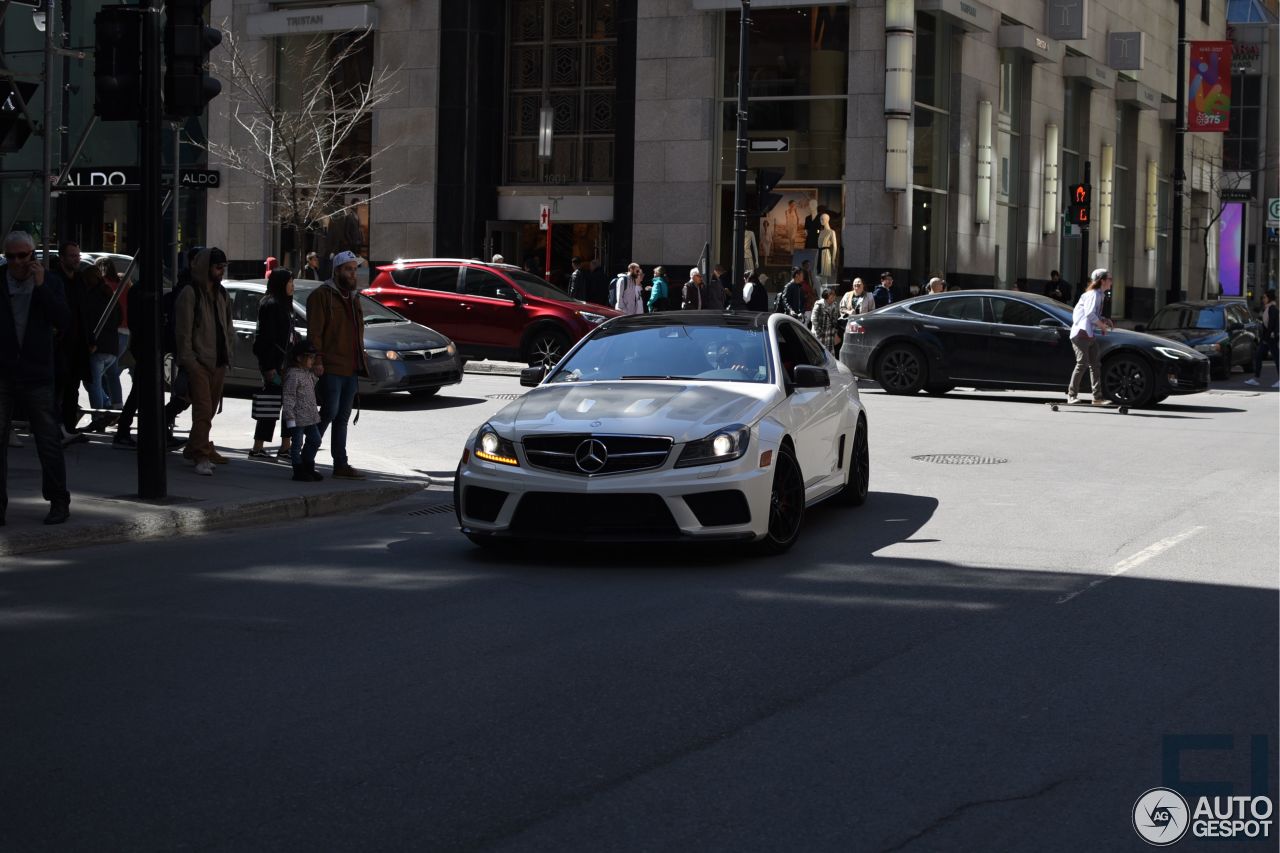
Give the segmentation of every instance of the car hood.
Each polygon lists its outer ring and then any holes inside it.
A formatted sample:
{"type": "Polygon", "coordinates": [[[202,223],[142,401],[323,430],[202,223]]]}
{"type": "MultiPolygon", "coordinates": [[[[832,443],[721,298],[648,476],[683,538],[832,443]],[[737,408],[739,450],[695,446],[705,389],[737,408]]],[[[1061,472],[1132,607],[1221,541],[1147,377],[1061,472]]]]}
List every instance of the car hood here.
{"type": "Polygon", "coordinates": [[[449,340],[445,336],[428,327],[410,322],[366,324],[364,332],[365,347],[382,350],[417,350],[438,348],[448,346],[449,340]]]}
{"type": "Polygon", "coordinates": [[[1143,332],[1139,332],[1120,328],[1116,328],[1102,337],[1103,344],[1112,347],[1119,345],[1129,345],[1135,348],[1148,350],[1152,347],[1157,346],[1176,349],[1197,358],[1202,359],[1206,357],[1183,342],[1143,332]]]}
{"type": "Polygon", "coordinates": [[[1192,346],[1216,343],[1226,340],[1227,336],[1222,330],[1206,329],[1178,329],[1174,330],[1161,330],[1148,332],[1150,335],[1192,346]]]}
{"type": "Polygon", "coordinates": [[[626,381],[544,385],[532,390],[494,415],[489,422],[501,433],[519,438],[529,434],[590,433],[671,436],[676,443],[701,439],[718,428],[737,423],[751,425],[781,399],[781,392],[771,383],[707,383],[626,381]]]}

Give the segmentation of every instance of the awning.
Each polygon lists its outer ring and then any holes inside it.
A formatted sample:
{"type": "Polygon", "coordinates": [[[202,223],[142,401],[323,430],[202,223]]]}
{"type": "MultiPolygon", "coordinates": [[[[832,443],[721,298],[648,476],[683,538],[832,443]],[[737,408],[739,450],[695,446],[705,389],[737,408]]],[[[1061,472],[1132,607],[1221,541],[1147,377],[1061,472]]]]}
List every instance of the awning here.
{"type": "Polygon", "coordinates": [[[1061,62],[1065,53],[1065,47],[1061,43],[1022,25],[1000,25],[998,35],[998,48],[1020,51],[1036,62],[1061,62]]]}
{"type": "Polygon", "coordinates": [[[1065,57],[1062,66],[1063,77],[1077,79],[1093,88],[1100,88],[1111,89],[1115,87],[1116,81],[1116,72],[1112,69],[1085,56],[1071,55],[1065,57]]]}

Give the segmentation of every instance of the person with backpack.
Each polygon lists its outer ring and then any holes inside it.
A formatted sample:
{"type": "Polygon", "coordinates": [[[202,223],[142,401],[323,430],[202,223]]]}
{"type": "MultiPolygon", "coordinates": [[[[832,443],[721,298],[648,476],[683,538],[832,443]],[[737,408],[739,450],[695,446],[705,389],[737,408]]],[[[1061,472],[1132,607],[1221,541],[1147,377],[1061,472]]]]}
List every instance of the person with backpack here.
{"type": "Polygon", "coordinates": [[[660,312],[669,310],[669,293],[668,286],[665,276],[665,269],[662,265],[654,268],[651,283],[650,294],[647,305],[650,313],[660,312]]]}
{"type": "Polygon", "coordinates": [[[742,295],[744,310],[755,312],[767,312],[769,309],[767,285],[767,275],[762,272],[753,271],[746,275],[742,295]]]}
{"type": "Polygon", "coordinates": [[[642,301],[643,275],[640,265],[634,262],[629,265],[627,272],[618,276],[614,281],[615,297],[613,307],[624,315],[640,314],[644,312],[644,307],[642,301]]]}
{"type": "Polygon", "coordinates": [[[224,380],[234,346],[234,332],[229,295],[221,283],[226,271],[227,259],[223,251],[215,247],[200,252],[192,263],[192,283],[181,292],[176,301],[175,331],[177,359],[187,374],[192,408],[192,429],[183,456],[195,465],[197,474],[211,476],[214,464],[225,464],[228,460],[217,452],[210,438],[212,421],[222,397],[224,380]]]}

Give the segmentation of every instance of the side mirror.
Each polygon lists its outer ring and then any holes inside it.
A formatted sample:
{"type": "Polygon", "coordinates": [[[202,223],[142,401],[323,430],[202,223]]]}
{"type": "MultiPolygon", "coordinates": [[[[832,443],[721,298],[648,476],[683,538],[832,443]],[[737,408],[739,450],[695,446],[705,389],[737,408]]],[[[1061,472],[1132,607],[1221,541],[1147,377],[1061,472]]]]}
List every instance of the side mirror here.
{"type": "Polygon", "coordinates": [[[794,385],[798,388],[824,388],[830,386],[830,376],[825,369],[809,365],[799,365],[794,368],[794,385]]]}
{"type": "Polygon", "coordinates": [[[523,387],[537,387],[546,375],[547,369],[545,366],[535,366],[522,369],[520,373],[520,385],[523,387]]]}
{"type": "Polygon", "coordinates": [[[1059,329],[1066,328],[1065,324],[1056,318],[1049,317],[1042,320],[1038,325],[1043,328],[1059,329]]]}

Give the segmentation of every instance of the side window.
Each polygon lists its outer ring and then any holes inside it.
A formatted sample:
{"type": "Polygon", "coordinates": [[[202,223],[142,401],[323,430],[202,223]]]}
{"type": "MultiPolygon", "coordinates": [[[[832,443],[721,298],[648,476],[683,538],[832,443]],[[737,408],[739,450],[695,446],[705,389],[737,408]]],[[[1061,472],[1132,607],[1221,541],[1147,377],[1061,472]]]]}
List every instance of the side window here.
{"type": "Polygon", "coordinates": [[[238,289],[230,292],[233,321],[241,321],[256,324],[258,316],[258,307],[264,295],[253,291],[238,289]]]}
{"type": "Polygon", "coordinates": [[[390,274],[393,281],[399,286],[412,288],[417,287],[417,282],[419,269],[415,268],[398,268],[391,270],[390,274]]]}
{"type": "Polygon", "coordinates": [[[808,364],[818,367],[826,367],[827,356],[825,350],[806,329],[797,333],[806,355],[808,364]]]}
{"type": "Polygon", "coordinates": [[[984,322],[983,301],[982,296],[963,296],[938,300],[932,315],[937,318],[984,322]]]}
{"type": "Polygon", "coordinates": [[[1234,303],[1229,306],[1230,316],[1230,322],[1236,322],[1246,324],[1251,321],[1247,311],[1241,304],[1234,303]]]}
{"type": "Polygon", "coordinates": [[[463,287],[463,292],[468,295],[509,300],[514,298],[515,290],[505,281],[489,271],[477,268],[470,267],[466,269],[463,287]]]}
{"type": "Polygon", "coordinates": [[[917,314],[932,315],[935,309],[942,300],[936,299],[929,300],[920,300],[912,303],[907,309],[917,314]]]}
{"type": "Polygon", "coordinates": [[[1021,301],[999,297],[992,297],[990,302],[995,322],[1001,324],[1021,326],[1038,326],[1041,321],[1047,319],[1049,315],[1037,308],[1021,301]]]}
{"type": "Polygon", "coordinates": [[[446,292],[457,292],[457,285],[458,269],[454,267],[427,267],[416,270],[418,274],[415,282],[412,286],[418,289],[446,292]]]}
{"type": "Polygon", "coordinates": [[[793,324],[785,322],[778,326],[778,337],[779,355],[788,379],[792,379],[794,366],[802,365],[825,366],[825,355],[820,347],[808,334],[802,334],[793,324]],[[811,343],[812,347],[805,345],[811,343]]]}

